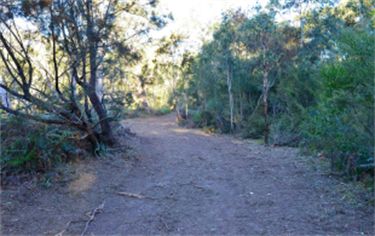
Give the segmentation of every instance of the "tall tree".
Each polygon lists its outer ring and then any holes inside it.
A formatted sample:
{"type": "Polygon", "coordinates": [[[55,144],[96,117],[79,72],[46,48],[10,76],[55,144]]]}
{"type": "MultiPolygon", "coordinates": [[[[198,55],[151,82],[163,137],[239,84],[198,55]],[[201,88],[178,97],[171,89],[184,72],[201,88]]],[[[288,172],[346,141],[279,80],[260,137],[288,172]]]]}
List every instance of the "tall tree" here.
{"type": "MultiPolygon", "coordinates": [[[[327,0],[285,0],[283,6],[281,7],[285,10],[290,10],[297,13],[300,24],[301,38],[300,44],[301,48],[304,46],[305,36],[304,29],[305,21],[305,13],[309,10],[318,6],[322,6],[329,3],[335,1],[327,0]]],[[[277,2],[277,4],[275,4],[280,6],[279,1],[271,1],[273,2],[277,2]]]]}
{"type": "Polygon", "coordinates": [[[268,145],[269,128],[268,125],[268,92],[271,86],[269,80],[268,75],[270,71],[277,63],[280,57],[280,56],[275,54],[270,46],[270,43],[273,38],[275,38],[278,33],[277,25],[275,23],[275,12],[267,13],[263,12],[259,12],[259,13],[245,22],[243,30],[244,33],[243,38],[247,47],[249,51],[260,55],[263,73],[263,92],[264,114],[265,121],[264,134],[264,139],[265,145],[268,145]]]}
{"type": "Polygon", "coordinates": [[[169,37],[163,37],[159,42],[159,48],[155,51],[156,55],[155,63],[156,65],[154,71],[160,76],[164,74],[172,90],[173,100],[174,100],[177,118],[178,121],[182,118],[179,110],[179,106],[176,88],[177,87],[177,83],[180,78],[181,72],[180,68],[181,64],[180,59],[178,56],[178,51],[182,41],[185,39],[185,35],[172,33],[169,37]]]}
{"type": "MultiPolygon", "coordinates": [[[[9,113],[44,122],[49,123],[73,126],[85,131],[90,140],[98,147],[100,141],[110,146],[116,142],[110,123],[112,117],[108,116],[107,112],[96,90],[98,81],[98,50],[101,42],[108,41],[110,46],[124,43],[113,37],[115,31],[116,19],[119,14],[137,15],[147,19],[150,24],[159,27],[164,25],[163,19],[157,17],[152,9],[156,6],[154,0],[144,4],[139,1],[135,1],[123,3],[115,0],[109,0],[99,4],[94,0],[79,1],[67,0],[47,1],[43,0],[29,1],[6,0],[0,4],[1,11],[0,16],[0,55],[9,75],[7,82],[0,85],[5,90],[14,97],[29,103],[42,113],[29,114],[8,107],[0,103],[0,108],[9,113]],[[38,80],[37,76],[41,73],[38,64],[43,64],[33,59],[33,49],[41,45],[50,49],[50,57],[45,58],[52,66],[52,70],[44,80],[38,80]],[[77,82],[84,95],[85,101],[85,115],[81,109],[75,87],[77,82]],[[33,23],[35,27],[28,30],[20,26],[18,19],[22,18],[28,24],[33,23]],[[48,84],[51,79],[53,88],[57,95],[56,99],[54,92],[42,91],[43,85],[48,84]],[[97,115],[97,121],[90,118],[89,102],[97,115]],[[50,113],[48,118],[39,115],[44,112],[50,113]],[[15,87],[8,86],[15,83],[15,87]],[[71,70],[71,75],[66,72],[71,70]]],[[[136,35],[152,29],[143,23],[143,29],[132,33],[136,35]]]]}

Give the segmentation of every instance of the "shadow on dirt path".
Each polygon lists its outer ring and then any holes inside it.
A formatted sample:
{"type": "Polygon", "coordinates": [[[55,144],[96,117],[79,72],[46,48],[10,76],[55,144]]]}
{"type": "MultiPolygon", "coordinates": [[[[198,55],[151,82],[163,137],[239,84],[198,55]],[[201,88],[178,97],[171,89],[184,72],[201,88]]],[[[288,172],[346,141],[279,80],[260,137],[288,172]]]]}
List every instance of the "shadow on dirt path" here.
{"type": "Polygon", "coordinates": [[[316,176],[294,158],[296,150],[289,148],[269,148],[219,135],[209,135],[200,131],[180,128],[175,124],[173,115],[155,118],[123,121],[123,125],[130,125],[137,133],[141,140],[140,150],[142,157],[138,166],[130,171],[124,181],[124,188],[120,191],[151,197],[151,199],[140,199],[126,196],[114,195],[107,199],[106,213],[98,215],[97,219],[90,227],[88,233],[99,234],[192,234],[196,235],[207,234],[231,235],[240,234],[252,235],[267,234],[357,234],[373,232],[371,215],[357,212],[353,209],[344,209],[336,204],[337,199],[332,198],[327,180],[322,176],[316,176]]]}
{"type": "MultiPolygon", "coordinates": [[[[57,189],[61,196],[57,201],[65,201],[66,208],[61,209],[60,203],[56,203],[47,214],[56,215],[56,220],[42,221],[44,226],[42,233],[35,226],[34,234],[46,233],[47,229],[59,227],[60,232],[68,220],[76,223],[71,224],[65,234],[80,234],[88,217],[83,215],[90,209],[94,209],[105,199],[104,212],[96,215],[95,219],[90,225],[85,235],[148,235],[152,234],[215,235],[279,235],[283,234],[304,235],[334,235],[338,234],[353,235],[374,235],[373,214],[367,210],[346,204],[335,188],[340,181],[312,171],[296,153],[296,149],[279,147],[275,148],[261,146],[250,141],[238,140],[225,135],[209,134],[196,130],[181,128],[175,124],[173,114],[161,117],[126,120],[121,123],[132,128],[140,140],[140,160],[131,168],[118,159],[101,160],[86,168],[96,176],[89,188],[72,191],[72,187],[65,187],[65,190],[57,189]],[[119,191],[146,197],[142,198],[115,194],[119,191]],[[71,215],[63,213],[71,211],[71,215]]],[[[12,223],[10,218],[5,224],[6,230],[19,224],[22,220],[12,223]]],[[[84,177],[86,172],[80,175],[80,179],[84,177]]],[[[81,182],[91,182],[89,178],[81,182]]],[[[3,234],[13,234],[5,230],[3,234]]],[[[14,230],[20,233],[29,231],[14,230]]],[[[33,204],[44,204],[39,201],[33,204]]]]}

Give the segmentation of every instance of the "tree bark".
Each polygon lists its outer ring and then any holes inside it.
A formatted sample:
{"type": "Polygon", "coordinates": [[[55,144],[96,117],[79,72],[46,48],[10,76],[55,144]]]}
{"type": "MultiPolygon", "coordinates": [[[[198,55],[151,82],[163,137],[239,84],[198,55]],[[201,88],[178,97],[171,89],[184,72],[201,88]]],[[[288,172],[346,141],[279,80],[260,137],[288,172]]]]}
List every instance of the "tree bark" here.
{"type": "Polygon", "coordinates": [[[229,96],[230,114],[231,131],[232,133],[234,129],[233,120],[233,98],[231,90],[232,84],[230,83],[232,83],[230,71],[230,68],[229,63],[227,58],[226,62],[227,68],[227,78],[228,92],[229,96]]]}
{"type": "Polygon", "coordinates": [[[87,11],[87,34],[89,45],[90,75],[89,85],[85,92],[89,95],[90,101],[99,117],[102,122],[100,123],[101,127],[101,133],[103,141],[106,145],[114,145],[116,142],[110,123],[109,119],[107,119],[107,113],[96,92],[97,72],[97,57],[98,45],[97,36],[94,31],[92,19],[91,20],[92,14],[91,10],[92,4],[91,0],[86,1],[87,11]]]}
{"type": "Polygon", "coordinates": [[[361,0],[358,0],[358,4],[360,17],[360,21],[361,23],[363,18],[362,11],[361,0]]]}
{"type": "MultiPolygon", "coordinates": [[[[0,88],[0,97],[4,106],[7,108],[12,109],[12,107],[8,96],[6,90],[1,87],[0,88]]],[[[3,80],[1,76],[0,77],[0,84],[3,84],[3,80]]]]}
{"type": "Polygon", "coordinates": [[[173,89],[173,93],[175,104],[175,108],[177,112],[176,122],[177,120],[177,122],[181,120],[181,118],[182,118],[180,114],[179,109],[177,98],[177,95],[176,97],[174,86],[173,89]]]}
{"type": "Polygon", "coordinates": [[[137,76],[138,82],[138,96],[140,100],[142,107],[147,113],[150,113],[150,110],[147,101],[146,92],[144,82],[138,77],[137,76]]]}
{"type": "Polygon", "coordinates": [[[268,124],[268,119],[267,115],[268,105],[267,101],[268,95],[268,83],[267,72],[266,57],[266,53],[265,46],[263,43],[263,74],[264,72],[263,79],[263,94],[264,108],[265,126],[265,134],[264,141],[265,145],[268,145],[268,137],[269,133],[268,124]]]}
{"type": "Polygon", "coordinates": [[[150,109],[147,102],[146,92],[144,88],[141,88],[141,90],[139,94],[139,98],[140,98],[143,109],[148,113],[150,113],[150,109]]]}
{"type": "Polygon", "coordinates": [[[240,105],[240,112],[241,126],[242,128],[243,122],[243,101],[245,97],[245,95],[243,91],[243,97],[241,94],[239,95],[240,105]]]}
{"type": "Polygon", "coordinates": [[[101,42],[99,42],[98,47],[98,57],[97,62],[98,60],[97,73],[97,82],[96,91],[101,102],[103,99],[103,66],[104,52],[103,43],[101,42]]]}
{"type": "Polygon", "coordinates": [[[304,44],[304,21],[302,17],[302,9],[301,0],[299,0],[299,10],[300,22],[301,38],[300,47],[303,48],[304,44]]]}
{"type": "Polygon", "coordinates": [[[304,46],[304,20],[301,18],[300,22],[301,26],[301,42],[300,45],[302,49],[304,46]]]}
{"type": "Polygon", "coordinates": [[[73,90],[71,91],[73,96],[73,98],[75,101],[76,102],[77,102],[76,97],[77,99],[77,92],[76,79],[74,74],[74,70],[72,66],[70,69],[71,88],[73,90]]]}

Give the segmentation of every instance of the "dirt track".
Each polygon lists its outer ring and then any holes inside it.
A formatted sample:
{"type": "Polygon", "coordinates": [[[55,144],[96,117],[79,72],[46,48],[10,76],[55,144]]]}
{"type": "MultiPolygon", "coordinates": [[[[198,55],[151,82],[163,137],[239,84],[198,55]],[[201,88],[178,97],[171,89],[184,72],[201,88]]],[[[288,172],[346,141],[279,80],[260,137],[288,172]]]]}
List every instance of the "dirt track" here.
{"type": "Polygon", "coordinates": [[[180,128],[175,124],[173,115],[167,117],[126,121],[123,125],[129,125],[135,129],[141,139],[142,160],[138,167],[131,170],[123,183],[126,187],[122,191],[151,197],[156,199],[138,199],[130,197],[114,195],[108,199],[107,210],[117,209],[110,213],[98,215],[98,219],[89,229],[95,234],[199,234],[224,234],[228,235],[243,234],[330,234],[346,233],[351,235],[372,230],[369,219],[360,214],[356,214],[349,209],[343,209],[333,203],[334,199],[324,198],[330,187],[324,184],[327,180],[319,176],[314,176],[293,158],[295,149],[281,148],[267,148],[220,135],[209,135],[197,130],[191,130],[180,128]]]}
{"type": "MultiPolygon", "coordinates": [[[[279,235],[283,234],[304,235],[320,234],[373,235],[373,215],[369,206],[366,212],[356,207],[346,204],[341,193],[335,192],[339,181],[313,171],[296,154],[296,149],[264,147],[249,141],[234,139],[226,135],[207,134],[197,130],[181,128],[175,124],[173,115],[153,118],[125,120],[122,124],[133,128],[140,140],[140,158],[132,168],[122,159],[118,157],[109,158],[103,161],[95,161],[89,165],[77,165],[77,179],[65,186],[56,186],[47,190],[53,198],[40,191],[33,193],[40,198],[12,200],[20,205],[2,212],[3,222],[3,234],[54,234],[64,229],[67,222],[72,221],[64,235],[81,233],[88,218],[84,214],[98,206],[105,200],[104,212],[98,214],[90,225],[85,235],[147,235],[153,234],[226,235],[279,235]],[[147,197],[141,198],[115,194],[119,192],[124,192],[147,197]],[[30,224],[25,224],[34,214],[39,220],[30,224]],[[35,208],[33,215],[24,214],[35,208]],[[49,208],[48,213],[39,209],[49,208]],[[17,208],[24,206],[23,211],[17,208]]],[[[3,200],[10,201],[12,190],[8,189],[3,200]]]]}

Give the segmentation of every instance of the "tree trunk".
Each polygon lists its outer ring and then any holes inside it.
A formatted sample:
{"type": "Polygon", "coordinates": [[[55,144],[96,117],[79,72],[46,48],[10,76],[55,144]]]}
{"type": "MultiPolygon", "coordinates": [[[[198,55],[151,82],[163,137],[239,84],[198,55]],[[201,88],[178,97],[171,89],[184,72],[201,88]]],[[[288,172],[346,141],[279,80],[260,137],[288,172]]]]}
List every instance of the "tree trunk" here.
{"type": "Polygon", "coordinates": [[[362,11],[361,0],[358,0],[358,4],[360,17],[360,21],[361,23],[363,18],[362,11]]]}
{"type": "MultiPolygon", "coordinates": [[[[1,87],[0,88],[0,97],[3,104],[6,108],[12,109],[12,107],[8,96],[6,90],[1,87]]],[[[0,84],[3,84],[3,80],[1,76],[0,77],[0,84]]]]}
{"type": "Polygon", "coordinates": [[[106,145],[112,145],[116,143],[116,142],[110,123],[109,119],[107,119],[107,113],[96,92],[97,72],[97,55],[98,47],[97,36],[94,31],[91,17],[93,17],[91,13],[91,7],[92,3],[91,0],[86,1],[87,11],[87,34],[89,45],[90,74],[89,86],[85,92],[87,93],[94,108],[99,117],[99,121],[101,126],[101,133],[103,141],[106,145]]]}
{"type": "Polygon", "coordinates": [[[206,92],[203,92],[202,90],[203,96],[203,98],[205,111],[207,111],[207,105],[206,92]]]}
{"type": "Polygon", "coordinates": [[[268,131],[269,133],[268,126],[268,119],[267,114],[268,106],[267,102],[268,94],[268,81],[267,74],[266,57],[266,53],[264,44],[263,47],[263,60],[264,58],[263,65],[263,74],[264,72],[263,79],[263,95],[264,107],[265,125],[265,134],[264,141],[265,145],[268,145],[268,131]]]}
{"type": "MultiPolygon", "coordinates": [[[[85,112],[87,116],[89,122],[92,123],[93,121],[91,113],[89,107],[88,100],[88,96],[86,91],[85,90],[84,97],[84,106],[85,112]]],[[[86,84],[87,84],[86,73],[86,59],[84,56],[83,61],[83,83],[86,84]]]]}
{"type": "Polygon", "coordinates": [[[185,79],[184,83],[185,87],[185,96],[186,110],[186,120],[188,120],[188,93],[186,81],[186,77],[184,77],[185,79]]]}
{"type": "Polygon", "coordinates": [[[75,100],[77,96],[77,92],[76,79],[74,76],[74,71],[72,70],[74,70],[72,66],[70,69],[70,71],[71,85],[71,89],[74,91],[72,91],[74,98],[75,100]]]}
{"type": "Polygon", "coordinates": [[[241,126],[243,125],[243,101],[245,97],[245,96],[244,92],[242,97],[241,93],[239,97],[240,103],[240,112],[241,126]]]}
{"type": "Polygon", "coordinates": [[[139,98],[140,98],[143,109],[148,113],[150,113],[150,111],[147,101],[146,92],[144,88],[141,88],[141,93],[140,91],[139,98]]]}
{"type": "Polygon", "coordinates": [[[97,64],[98,62],[97,71],[97,82],[96,91],[99,98],[102,103],[103,97],[103,64],[104,54],[103,43],[101,42],[99,42],[98,47],[98,55],[97,64]]]}
{"type": "Polygon", "coordinates": [[[301,17],[300,21],[301,29],[301,40],[300,45],[302,49],[304,45],[304,21],[301,17]]]}
{"type": "Polygon", "coordinates": [[[177,98],[175,92],[175,91],[174,84],[172,90],[175,103],[175,109],[177,112],[176,121],[179,122],[181,120],[181,116],[179,110],[177,98]]]}
{"type": "Polygon", "coordinates": [[[214,102],[216,108],[217,104],[217,80],[216,75],[214,69],[212,69],[213,78],[214,94],[215,104],[214,102]]]}
{"type": "Polygon", "coordinates": [[[303,48],[304,44],[304,19],[302,17],[302,9],[301,0],[299,0],[299,9],[300,7],[299,11],[300,21],[301,34],[301,38],[300,47],[303,48]]]}
{"type": "Polygon", "coordinates": [[[233,98],[231,90],[231,85],[232,87],[231,81],[232,83],[231,78],[230,69],[229,65],[228,60],[226,61],[227,67],[227,79],[228,91],[229,97],[230,113],[230,119],[231,127],[231,131],[232,133],[234,129],[233,120],[233,98]]]}
{"type": "Polygon", "coordinates": [[[42,75],[44,79],[45,80],[47,85],[53,93],[56,98],[60,101],[61,101],[60,97],[57,92],[55,88],[52,84],[51,81],[48,76],[47,72],[46,72],[42,75]]]}
{"type": "Polygon", "coordinates": [[[145,86],[142,82],[140,78],[138,78],[138,96],[140,100],[142,107],[147,113],[150,113],[150,111],[147,100],[145,86]]]}

